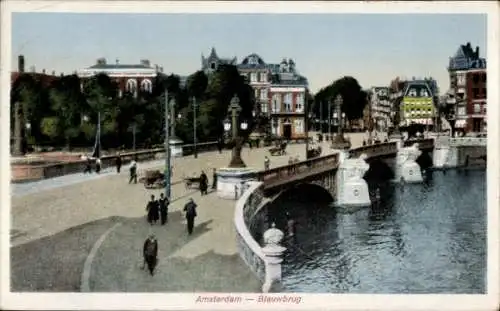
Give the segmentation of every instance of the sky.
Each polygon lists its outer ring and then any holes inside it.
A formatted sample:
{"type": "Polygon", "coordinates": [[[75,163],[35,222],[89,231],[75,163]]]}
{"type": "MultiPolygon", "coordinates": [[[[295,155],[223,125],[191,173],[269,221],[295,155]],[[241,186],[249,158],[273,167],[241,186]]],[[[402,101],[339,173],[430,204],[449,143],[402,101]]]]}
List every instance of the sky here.
{"type": "Polygon", "coordinates": [[[99,57],[105,57],[110,64],[118,60],[123,64],[136,64],[142,59],[149,59],[151,63],[164,67],[164,72],[187,75],[201,69],[201,54],[207,56],[213,46],[220,57],[237,57],[240,63],[248,54],[257,53],[267,63],[279,63],[284,57],[293,59],[300,74],[308,78],[311,91],[314,92],[343,76],[354,76],[363,88],[375,86],[388,86],[391,80],[397,76],[410,78],[432,76],[437,80],[442,93],[448,89],[449,81],[447,69],[449,57],[453,56],[461,44],[469,42],[474,46],[479,46],[481,56],[486,57],[487,16],[479,14],[201,14],[61,13],[12,13],[12,71],[17,70],[17,54],[25,55],[26,68],[34,66],[39,73],[43,70],[68,73],[93,65],[99,57]]]}

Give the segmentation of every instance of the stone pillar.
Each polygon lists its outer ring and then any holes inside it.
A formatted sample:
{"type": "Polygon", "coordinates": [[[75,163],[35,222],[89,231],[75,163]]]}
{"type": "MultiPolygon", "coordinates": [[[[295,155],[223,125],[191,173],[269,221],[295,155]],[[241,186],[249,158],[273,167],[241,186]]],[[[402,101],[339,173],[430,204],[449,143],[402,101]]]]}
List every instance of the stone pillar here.
{"type": "Polygon", "coordinates": [[[281,264],[283,260],[283,254],[286,248],[280,245],[284,237],[284,233],[280,230],[276,228],[275,223],[273,223],[270,229],[265,232],[263,236],[265,245],[262,250],[265,255],[265,281],[262,287],[262,292],[266,293],[273,292],[277,292],[281,290],[282,270],[281,264]]]}
{"type": "Polygon", "coordinates": [[[180,139],[176,137],[171,137],[169,140],[170,151],[171,153],[171,157],[183,157],[183,149],[182,144],[183,146],[183,141],[180,139]]]}
{"type": "Polygon", "coordinates": [[[337,181],[336,205],[343,207],[352,207],[367,206],[371,205],[367,183],[364,179],[364,175],[368,171],[369,167],[365,160],[367,155],[363,154],[357,159],[347,159],[340,163],[337,173],[337,181]]]}
{"type": "Polygon", "coordinates": [[[420,167],[416,161],[422,152],[419,150],[418,143],[414,143],[411,147],[406,147],[399,149],[396,158],[395,181],[398,182],[402,181],[408,183],[414,183],[423,182],[422,172],[420,167]]]}
{"type": "Polygon", "coordinates": [[[237,200],[241,196],[243,192],[241,188],[246,182],[251,181],[256,181],[256,171],[252,169],[248,168],[222,168],[217,171],[217,193],[218,197],[224,199],[237,200]]]}

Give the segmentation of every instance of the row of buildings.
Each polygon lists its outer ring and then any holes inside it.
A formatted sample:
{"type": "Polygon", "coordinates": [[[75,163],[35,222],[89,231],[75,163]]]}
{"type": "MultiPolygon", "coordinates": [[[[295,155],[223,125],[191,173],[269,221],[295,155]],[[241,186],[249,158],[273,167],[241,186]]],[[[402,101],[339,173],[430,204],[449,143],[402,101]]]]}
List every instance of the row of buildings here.
{"type": "Polygon", "coordinates": [[[375,124],[375,128],[384,129],[395,126],[394,121],[399,122],[398,126],[407,126],[413,123],[426,125],[430,129],[443,128],[453,128],[457,131],[466,133],[471,132],[481,132],[486,131],[487,87],[486,59],[479,56],[479,47],[473,49],[470,43],[460,46],[454,55],[450,57],[447,69],[450,77],[450,84],[448,90],[441,96],[436,80],[432,78],[418,79],[420,78],[405,79],[397,78],[392,81],[388,87],[373,87],[368,91],[370,98],[367,116],[375,124]]]}
{"type": "MultiPolygon", "coordinates": [[[[289,138],[297,138],[304,137],[306,132],[305,108],[309,90],[308,80],[297,72],[295,61],[285,58],[280,62],[265,62],[262,57],[254,53],[245,57],[238,63],[236,57],[230,58],[219,57],[216,51],[213,47],[208,57],[201,56],[201,69],[210,77],[221,65],[228,64],[236,66],[242,76],[244,76],[255,91],[255,96],[257,103],[256,112],[269,117],[271,121],[271,130],[273,134],[289,138]]],[[[113,63],[108,63],[106,59],[100,57],[95,64],[74,72],[82,79],[86,79],[101,73],[105,73],[119,85],[120,97],[125,91],[137,95],[139,90],[152,93],[154,77],[164,74],[163,68],[157,65],[152,65],[149,60],[142,60],[137,64],[122,64],[117,60],[113,63]]],[[[13,82],[20,72],[25,72],[24,57],[19,55],[18,72],[12,73],[13,82]]],[[[42,75],[43,80],[47,81],[56,76],[54,72],[50,75],[43,71],[37,74],[42,75]]],[[[181,83],[186,81],[187,77],[181,77],[181,83]]],[[[30,70],[35,73],[34,67],[30,70]]]]}

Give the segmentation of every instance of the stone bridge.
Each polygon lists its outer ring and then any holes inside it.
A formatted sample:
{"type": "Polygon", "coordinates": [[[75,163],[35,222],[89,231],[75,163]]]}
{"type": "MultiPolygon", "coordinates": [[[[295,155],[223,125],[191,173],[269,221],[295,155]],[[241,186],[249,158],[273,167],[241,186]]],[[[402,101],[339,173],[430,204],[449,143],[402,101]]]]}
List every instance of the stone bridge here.
{"type": "Polygon", "coordinates": [[[306,185],[315,185],[328,192],[331,198],[349,205],[350,198],[343,198],[346,191],[351,192],[357,197],[364,197],[351,203],[355,205],[365,205],[367,193],[366,182],[362,179],[368,174],[381,174],[380,167],[385,168],[381,163],[385,163],[385,167],[392,171],[384,173],[388,178],[397,180],[401,177],[410,182],[417,182],[422,180],[420,167],[417,163],[422,156],[426,155],[434,149],[434,139],[422,139],[402,142],[392,142],[376,144],[353,149],[348,151],[311,159],[293,164],[280,167],[257,173],[257,180],[263,182],[262,190],[266,196],[271,197],[289,190],[306,185]],[[404,171],[403,164],[409,162],[411,167],[404,171]],[[350,184],[350,190],[346,189],[345,184],[350,184]]]}

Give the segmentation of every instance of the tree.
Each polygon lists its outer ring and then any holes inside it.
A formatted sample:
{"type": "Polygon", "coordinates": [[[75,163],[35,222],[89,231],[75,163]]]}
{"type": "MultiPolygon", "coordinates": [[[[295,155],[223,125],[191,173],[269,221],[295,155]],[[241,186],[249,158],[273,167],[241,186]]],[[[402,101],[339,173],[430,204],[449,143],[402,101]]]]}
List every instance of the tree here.
{"type": "Polygon", "coordinates": [[[59,124],[60,118],[56,117],[46,117],[42,119],[41,126],[41,130],[43,134],[51,138],[51,139],[55,139],[59,136],[59,132],[60,126],[59,124]]]}
{"type": "Polygon", "coordinates": [[[196,98],[197,99],[201,99],[204,97],[208,84],[208,78],[204,72],[200,70],[189,76],[187,82],[187,87],[189,95],[196,98]]]}
{"type": "Polygon", "coordinates": [[[316,94],[315,99],[316,105],[314,106],[316,115],[320,114],[318,102],[323,102],[323,115],[328,116],[328,105],[333,103],[334,100],[339,93],[342,96],[343,102],[341,109],[345,114],[348,120],[353,120],[361,118],[363,115],[363,110],[367,103],[367,94],[364,92],[356,79],[350,76],[346,76],[339,79],[327,86],[323,88],[316,94]]]}
{"type": "MultiPolygon", "coordinates": [[[[69,149],[73,139],[79,136],[80,132],[81,114],[82,107],[84,103],[84,99],[80,90],[80,79],[75,75],[68,76],[64,76],[55,81],[49,92],[49,98],[54,117],[49,117],[48,120],[52,120],[50,124],[57,124],[58,131],[59,135],[63,137],[67,148],[69,149]],[[56,123],[53,118],[58,118],[56,123]]],[[[47,135],[47,129],[43,129],[46,131],[43,133],[53,139],[57,137],[50,128],[47,135]]]]}

